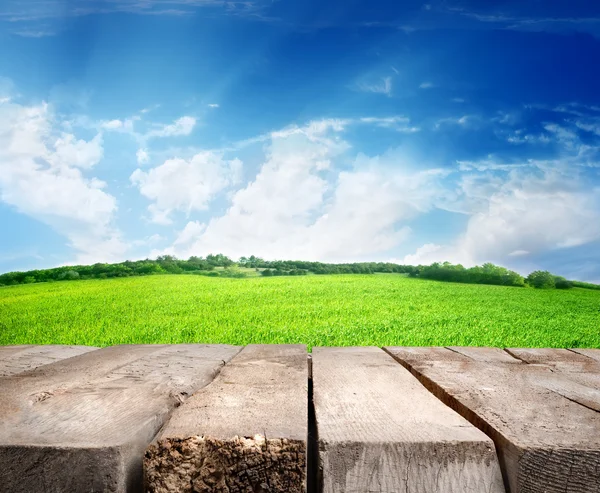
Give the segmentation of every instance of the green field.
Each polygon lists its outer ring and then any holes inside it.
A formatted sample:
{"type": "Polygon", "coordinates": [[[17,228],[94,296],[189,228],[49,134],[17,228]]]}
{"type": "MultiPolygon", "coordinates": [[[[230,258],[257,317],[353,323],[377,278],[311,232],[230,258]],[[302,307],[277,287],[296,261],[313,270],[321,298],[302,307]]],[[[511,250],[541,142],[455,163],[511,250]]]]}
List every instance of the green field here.
{"type": "Polygon", "coordinates": [[[567,291],[448,283],[409,278],[394,274],[384,275],[345,275],[233,279],[178,275],[34,284],[0,288],[0,345],[17,344],[77,344],[102,346],[124,343],[304,343],[308,345],[466,345],[553,347],[600,347],[600,292],[575,288],[567,291]]]}

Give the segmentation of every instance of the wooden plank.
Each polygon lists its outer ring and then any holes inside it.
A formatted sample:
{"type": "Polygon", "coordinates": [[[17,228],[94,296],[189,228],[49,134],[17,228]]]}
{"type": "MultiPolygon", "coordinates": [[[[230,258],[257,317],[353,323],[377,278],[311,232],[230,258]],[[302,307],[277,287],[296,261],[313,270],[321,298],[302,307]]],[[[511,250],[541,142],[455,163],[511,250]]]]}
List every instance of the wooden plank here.
{"type": "Polygon", "coordinates": [[[324,493],[394,493],[399,492],[424,493],[505,492],[500,469],[492,441],[458,414],[440,402],[408,372],[381,349],[370,347],[355,348],[313,348],[313,389],[324,493]]]}
{"type": "Polygon", "coordinates": [[[411,353],[403,348],[385,348],[404,365],[410,368],[435,395],[493,438],[497,448],[505,479],[511,493],[571,492],[572,493],[600,492],[600,414],[594,408],[598,396],[595,389],[572,381],[571,375],[545,364],[509,364],[473,361],[466,363],[440,359],[435,352],[430,358],[411,358],[411,353]]]}
{"type": "Polygon", "coordinates": [[[600,362],[600,349],[575,348],[577,349],[570,349],[570,351],[589,357],[595,360],[600,362]]]}
{"type": "Polygon", "coordinates": [[[95,350],[99,348],[88,346],[41,345],[20,345],[18,346],[4,346],[0,347],[0,377],[4,377],[11,376],[26,371],[32,370],[40,366],[95,350]]]}
{"type": "Polygon", "coordinates": [[[435,354],[438,360],[442,360],[462,362],[469,362],[472,358],[458,351],[453,351],[443,347],[403,347],[402,350],[409,356],[411,360],[418,360],[429,361],[432,354],[435,354]]]}
{"type": "Polygon", "coordinates": [[[306,348],[302,345],[248,345],[236,356],[210,385],[198,392],[176,411],[147,451],[144,462],[146,486],[147,491],[156,493],[173,492],[243,492],[296,493],[306,491],[306,451],[308,402],[307,397],[308,370],[306,348]]]}
{"type": "MultiPolygon", "coordinates": [[[[544,348],[511,348],[506,350],[528,364],[541,364],[551,367],[554,373],[561,373],[567,381],[574,382],[570,384],[564,384],[560,385],[562,395],[588,407],[594,408],[595,405],[591,403],[590,396],[597,395],[594,391],[590,393],[590,388],[600,392],[600,362],[587,356],[566,349],[544,348]],[[570,390],[566,390],[565,385],[574,387],[570,390]],[[586,391],[582,386],[589,387],[586,391]]],[[[558,388],[558,384],[553,384],[553,388],[558,388]]]]}
{"type": "Polygon", "coordinates": [[[544,364],[557,367],[574,368],[590,365],[594,365],[596,361],[588,357],[566,349],[550,348],[507,348],[506,351],[515,357],[529,364],[544,364]]]}
{"type": "Polygon", "coordinates": [[[40,367],[35,370],[0,379],[0,484],[1,491],[10,493],[39,491],[52,492],[84,492],[93,491],[128,492],[142,490],[142,460],[144,451],[174,408],[188,396],[211,381],[222,365],[239,351],[235,346],[180,345],[141,345],[108,347],[40,367]]]}
{"type": "Polygon", "coordinates": [[[518,359],[512,356],[503,349],[491,347],[471,347],[449,346],[447,349],[466,356],[472,360],[483,362],[491,362],[515,364],[521,364],[522,362],[518,359]]]}

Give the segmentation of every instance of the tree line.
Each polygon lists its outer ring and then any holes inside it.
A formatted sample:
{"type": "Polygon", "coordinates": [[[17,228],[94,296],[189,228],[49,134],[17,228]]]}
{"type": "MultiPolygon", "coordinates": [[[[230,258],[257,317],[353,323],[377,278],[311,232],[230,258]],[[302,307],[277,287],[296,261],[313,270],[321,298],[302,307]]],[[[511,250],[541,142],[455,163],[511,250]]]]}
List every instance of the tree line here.
{"type": "Polygon", "coordinates": [[[210,254],[205,257],[193,256],[186,260],[179,259],[170,255],[161,255],[154,260],[150,259],[117,263],[98,263],[91,265],[79,265],[21,272],[12,272],[0,275],[0,285],[14,285],[41,282],[53,282],[83,279],[100,279],[161,274],[192,274],[216,277],[246,277],[247,270],[239,268],[254,269],[262,276],[300,276],[305,275],[398,273],[411,277],[459,283],[499,285],[519,287],[529,286],[540,289],[568,289],[575,287],[590,289],[600,289],[600,285],[568,280],[546,271],[535,271],[525,277],[511,270],[489,263],[469,268],[448,262],[414,266],[383,262],[333,263],[282,260],[268,261],[254,256],[242,257],[236,262],[222,254],[210,254]]]}

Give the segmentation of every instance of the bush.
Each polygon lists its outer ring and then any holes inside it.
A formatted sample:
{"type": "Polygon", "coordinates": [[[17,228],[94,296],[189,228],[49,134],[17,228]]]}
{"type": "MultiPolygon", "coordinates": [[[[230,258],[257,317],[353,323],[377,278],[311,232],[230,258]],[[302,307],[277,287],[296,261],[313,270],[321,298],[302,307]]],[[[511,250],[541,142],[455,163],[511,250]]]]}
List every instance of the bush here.
{"type": "Polygon", "coordinates": [[[568,280],[563,277],[559,276],[555,276],[555,285],[556,289],[569,289],[573,288],[573,282],[568,280]]]}
{"type": "Polygon", "coordinates": [[[240,270],[236,268],[230,267],[231,268],[226,268],[220,272],[220,277],[235,278],[244,278],[246,277],[246,273],[241,271],[240,270]]]}
{"type": "Polygon", "coordinates": [[[62,272],[58,277],[59,280],[74,280],[79,279],[80,276],[78,272],[73,270],[67,270],[69,271],[62,272]]]}
{"type": "Polygon", "coordinates": [[[531,286],[538,289],[552,289],[556,287],[555,276],[547,271],[533,271],[527,278],[527,283],[531,286]]]}

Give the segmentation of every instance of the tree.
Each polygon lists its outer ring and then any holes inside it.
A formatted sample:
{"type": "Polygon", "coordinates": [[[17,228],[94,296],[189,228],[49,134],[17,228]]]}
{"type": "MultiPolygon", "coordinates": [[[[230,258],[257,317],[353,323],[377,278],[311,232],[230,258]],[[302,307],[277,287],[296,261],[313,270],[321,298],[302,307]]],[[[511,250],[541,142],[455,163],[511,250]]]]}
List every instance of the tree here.
{"type": "Polygon", "coordinates": [[[527,278],[527,283],[535,288],[540,289],[551,289],[555,288],[555,276],[547,271],[533,271],[527,278]]]}
{"type": "Polygon", "coordinates": [[[568,280],[565,278],[561,276],[554,276],[555,284],[556,289],[569,289],[573,288],[573,282],[568,280]]]}
{"type": "Polygon", "coordinates": [[[80,278],[78,277],[80,277],[78,272],[73,270],[69,270],[62,272],[58,277],[58,279],[63,280],[75,280],[80,278]]]}

